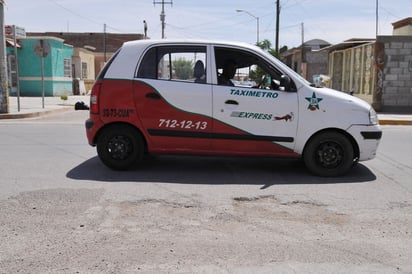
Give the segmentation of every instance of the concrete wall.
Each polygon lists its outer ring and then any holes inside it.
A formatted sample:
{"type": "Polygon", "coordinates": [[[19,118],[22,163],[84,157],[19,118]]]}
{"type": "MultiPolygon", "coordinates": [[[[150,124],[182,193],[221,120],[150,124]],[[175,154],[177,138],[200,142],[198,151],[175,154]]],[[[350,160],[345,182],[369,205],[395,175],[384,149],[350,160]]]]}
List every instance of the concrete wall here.
{"type": "Polygon", "coordinates": [[[376,69],[373,63],[373,57],[375,49],[374,43],[361,44],[362,45],[340,50],[331,51],[329,55],[329,75],[331,75],[330,87],[337,90],[348,92],[353,92],[354,95],[370,103],[374,102],[373,94],[375,89],[376,77],[376,69]]]}
{"type": "Polygon", "coordinates": [[[393,30],[393,34],[394,36],[403,35],[412,35],[412,25],[407,25],[409,26],[405,26],[401,28],[395,29],[393,30]]]}
{"type": "Polygon", "coordinates": [[[381,99],[383,110],[396,110],[394,111],[412,110],[412,36],[379,36],[377,42],[383,44],[384,48],[383,88],[381,99]]]}

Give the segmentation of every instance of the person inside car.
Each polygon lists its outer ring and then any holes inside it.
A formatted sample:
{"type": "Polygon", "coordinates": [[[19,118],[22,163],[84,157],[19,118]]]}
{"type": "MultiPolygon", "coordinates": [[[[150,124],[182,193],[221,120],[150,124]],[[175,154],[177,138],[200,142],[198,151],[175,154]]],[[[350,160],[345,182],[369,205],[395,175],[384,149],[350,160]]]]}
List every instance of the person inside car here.
{"type": "Polygon", "coordinates": [[[218,77],[218,83],[219,85],[234,86],[233,82],[230,80],[234,78],[236,71],[236,62],[233,60],[229,59],[228,61],[227,59],[223,67],[223,72],[218,77]]]}

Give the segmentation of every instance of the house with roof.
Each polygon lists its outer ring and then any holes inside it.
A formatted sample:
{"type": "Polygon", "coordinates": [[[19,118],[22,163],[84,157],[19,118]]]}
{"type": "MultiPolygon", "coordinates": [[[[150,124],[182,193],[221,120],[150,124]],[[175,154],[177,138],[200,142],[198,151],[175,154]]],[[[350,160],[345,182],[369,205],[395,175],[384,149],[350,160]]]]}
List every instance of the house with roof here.
{"type": "MultiPolygon", "coordinates": [[[[41,37],[34,36],[19,39],[17,50],[17,57],[19,88],[21,96],[42,96],[43,92],[45,96],[55,96],[72,93],[72,80],[71,69],[72,63],[73,47],[64,43],[64,40],[54,37],[45,36],[41,37]],[[43,56],[39,56],[39,44],[42,43],[44,51],[43,56]]],[[[11,91],[10,95],[15,95],[17,78],[16,62],[14,52],[14,47],[7,47],[7,51],[10,80],[11,91]]]]}
{"type": "Polygon", "coordinates": [[[44,58],[45,82],[45,95],[48,96],[79,94],[87,93],[91,88],[97,75],[110,58],[121,46],[126,41],[143,39],[145,37],[141,34],[86,33],[54,32],[27,32],[27,37],[19,39],[17,52],[18,56],[18,74],[17,72],[13,53],[14,49],[14,44],[8,43],[8,61],[11,96],[16,94],[16,88],[17,74],[19,77],[20,91],[22,96],[42,96],[41,83],[37,83],[41,70],[39,62],[40,58],[34,52],[34,43],[42,38],[50,44],[51,54],[44,58]]]}
{"type": "Polygon", "coordinates": [[[290,67],[295,71],[300,74],[306,79],[312,82],[315,76],[319,75],[328,74],[328,54],[323,51],[319,51],[323,48],[330,46],[329,42],[319,39],[313,39],[308,41],[307,41],[298,47],[285,51],[280,54],[280,58],[284,63],[290,67]]]}
{"type": "MultiPolygon", "coordinates": [[[[64,40],[68,44],[73,45],[74,48],[80,48],[88,50],[94,53],[96,66],[95,67],[95,73],[98,74],[101,69],[104,65],[117,50],[121,47],[124,42],[134,40],[139,40],[144,39],[144,34],[100,33],[87,33],[65,32],[28,32],[27,35],[30,36],[50,36],[59,38],[64,40]]],[[[94,75],[94,77],[98,75],[94,75]]]]}

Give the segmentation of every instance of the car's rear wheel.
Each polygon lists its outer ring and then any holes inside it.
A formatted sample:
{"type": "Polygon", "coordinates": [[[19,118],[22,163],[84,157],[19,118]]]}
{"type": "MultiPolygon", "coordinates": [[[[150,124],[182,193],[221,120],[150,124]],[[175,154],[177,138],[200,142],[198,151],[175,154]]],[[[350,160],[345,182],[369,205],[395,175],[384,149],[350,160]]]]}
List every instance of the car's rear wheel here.
{"type": "Polygon", "coordinates": [[[309,171],[316,175],[320,176],[329,177],[340,176],[348,172],[353,167],[354,161],[354,149],[350,140],[342,133],[331,131],[320,133],[310,139],[304,150],[303,159],[309,171]]]}
{"type": "Polygon", "coordinates": [[[106,128],[99,135],[97,142],[97,153],[102,162],[111,169],[120,170],[125,170],[132,167],[142,159],[144,152],[144,144],[143,139],[139,132],[130,126],[126,125],[113,125],[106,128]]]}

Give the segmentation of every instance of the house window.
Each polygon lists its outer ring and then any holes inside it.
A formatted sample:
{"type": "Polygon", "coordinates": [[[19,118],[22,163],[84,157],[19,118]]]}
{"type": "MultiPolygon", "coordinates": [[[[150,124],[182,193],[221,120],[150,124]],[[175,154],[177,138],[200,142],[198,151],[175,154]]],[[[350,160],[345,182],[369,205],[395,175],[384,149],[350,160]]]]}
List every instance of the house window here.
{"type": "Polygon", "coordinates": [[[87,63],[86,62],[82,62],[81,65],[81,79],[87,79],[88,77],[87,63]]]}
{"type": "Polygon", "coordinates": [[[64,77],[71,77],[72,75],[72,64],[71,59],[67,58],[65,58],[64,61],[64,77]]]}

